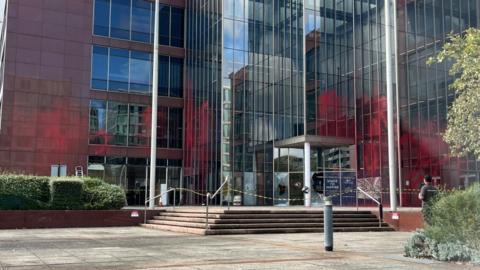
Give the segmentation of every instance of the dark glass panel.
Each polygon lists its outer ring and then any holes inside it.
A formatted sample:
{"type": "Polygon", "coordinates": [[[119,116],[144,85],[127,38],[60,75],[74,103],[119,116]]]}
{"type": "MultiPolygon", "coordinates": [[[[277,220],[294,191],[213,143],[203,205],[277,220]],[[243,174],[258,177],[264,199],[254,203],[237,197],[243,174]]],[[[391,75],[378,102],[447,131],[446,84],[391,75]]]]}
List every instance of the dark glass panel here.
{"type": "Polygon", "coordinates": [[[169,111],[169,125],[168,129],[169,145],[170,148],[182,148],[183,128],[182,130],[183,124],[183,118],[182,109],[178,108],[170,108],[169,111]]]}
{"type": "Polygon", "coordinates": [[[168,116],[168,108],[166,107],[158,107],[157,124],[157,147],[162,148],[167,148],[168,146],[168,123],[169,125],[168,116]]]}
{"type": "Polygon", "coordinates": [[[151,42],[151,33],[154,31],[151,28],[153,18],[152,17],[152,6],[151,2],[144,0],[132,0],[132,11],[131,34],[131,39],[137,41],[149,43],[151,42]]]}
{"type": "Polygon", "coordinates": [[[105,36],[109,36],[110,11],[110,0],[96,0],[95,2],[94,13],[94,34],[97,35],[105,36]]]}
{"type": "Polygon", "coordinates": [[[169,39],[170,33],[170,7],[165,5],[160,5],[159,20],[159,44],[164,45],[170,45],[169,39]]]}
{"type": "Polygon", "coordinates": [[[167,56],[159,56],[158,79],[158,94],[162,96],[168,96],[169,90],[169,57],[167,56]]]}
{"type": "Polygon", "coordinates": [[[109,90],[117,90],[124,91],[128,90],[129,74],[129,51],[121,49],[111,48],[110,51],[110,55],[109,78],[109,90]]]}
{"type": "Polygon", "coordinates": [[[107,83],[108,79],[108,48],[93,46],[92,63],[92,81],[91,85],[93,89],[107,89],[108,85],[107,83]]]}
{"type": "Polygon", "coordinates": [[[111,31],[110,36],[116,38],[126,39],[130,39],[130,18],[131,4],[131,0],[112,0],[111,13],[111,31]]]}
{"type": "Polygon", "coordinates": [[[183,93],[182,94],[183,86],[183,59],[174,58],[170,58],[170,96],[175,97],[182,97],[183,93]]]}
{"type": "Polygon", "coordinates": [[[184,18],[183,9],[175,8],[171,7],[171,46],[179,47],[183,47],[184,27],[184,18]]]}

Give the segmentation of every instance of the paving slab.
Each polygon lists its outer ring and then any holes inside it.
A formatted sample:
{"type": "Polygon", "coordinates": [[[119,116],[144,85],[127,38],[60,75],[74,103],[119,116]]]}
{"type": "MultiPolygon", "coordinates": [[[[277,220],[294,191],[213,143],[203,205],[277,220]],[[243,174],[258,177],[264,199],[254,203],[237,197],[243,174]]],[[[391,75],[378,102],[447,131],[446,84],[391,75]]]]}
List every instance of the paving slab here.
{"type": "Polygon", "coordinates": [[[189,269],[213,269],[217,270],[228,269],[289,269],[340,269],[344,270],[361,269],[398,269],[402,270],[423,269],[480,269],[480,267],[408,258],[403,257],[403,246],[412,233],[399,232],[337,233],[333,236],[335,240],[334,252],[324,252],[323,247],[323,234],[319,233],[296,234],[207,236],[201,236],[152,230],[139,227],[124,227],[118,228],[39,229],[35,230],[8,230],[0,231],[0,269],[113,269],[117,270],[128,269],[174,269],[178,270],[189,269]]]}

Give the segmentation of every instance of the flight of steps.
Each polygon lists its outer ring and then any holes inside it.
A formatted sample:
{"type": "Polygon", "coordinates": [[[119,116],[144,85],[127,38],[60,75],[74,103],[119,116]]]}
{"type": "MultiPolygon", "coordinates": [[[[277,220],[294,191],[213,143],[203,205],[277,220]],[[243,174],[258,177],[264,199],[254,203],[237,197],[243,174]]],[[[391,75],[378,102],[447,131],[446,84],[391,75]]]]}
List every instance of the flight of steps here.
{"type": "MultiPolygon", "coordinates": [[[[236,210],[216,209],[209,211],[209,229],[205,230],[205,219],[206,217],[204,208],[194,209],[187,209],[178,208],[174,210],[170,209],[162,212],[142,226],[149,228],[170,231],[206,235],[244,234],[261,233],[294,233],[323,232],[323,211],[318,210],[236,210]]],[[[379,228],[379,220],[371,211],[358,211],[335,210],[333,214],[334,216],[334,231],[339,232],[394,231],[386,222],[379,228]]]]}

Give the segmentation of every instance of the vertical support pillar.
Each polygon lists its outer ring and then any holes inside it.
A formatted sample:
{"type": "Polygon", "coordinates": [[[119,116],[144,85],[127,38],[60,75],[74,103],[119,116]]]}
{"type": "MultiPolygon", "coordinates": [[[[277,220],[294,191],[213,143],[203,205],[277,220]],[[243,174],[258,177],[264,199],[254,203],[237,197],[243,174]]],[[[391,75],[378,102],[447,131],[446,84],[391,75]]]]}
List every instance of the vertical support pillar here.
{"type": "Polygon", "coordinates": [[[153,58],[152,91],[151,130],[150,157],[150,173],[149,208],[153,210],[155,203],[154,204],[155,191],[156,167],[156,153],[157,149],[156,145],[157,135],[157,126],[158,94],[158,66],[159,32],[159,0],[155,1],[154,31],[153,58]]]}
{"type": "Polygon", "coordinates": [[[312,194],[311,187],[311,176],[310,157],[311,151],[310,147],[310,143],[306,142],[305,141],[304,148],[304,188],[307,188],[305,192],[304,193],[304,206],[306,207],[310,207],[311,205],[311,192],[312,194]]]}
{"type": "Polygon", "coordinates": [[[396,160],[395,147],[394,114],[393,75],[392,61],[391,26],[391,4],[390,0],[385,0],[385,6],[384,10],[385,18],[385,53],[386,63],[387,109],[388,150],[389,173],[390,203],[391,211],[394,212],[397,210],[397,198],[396,194],[397,186],[396,160]]]}

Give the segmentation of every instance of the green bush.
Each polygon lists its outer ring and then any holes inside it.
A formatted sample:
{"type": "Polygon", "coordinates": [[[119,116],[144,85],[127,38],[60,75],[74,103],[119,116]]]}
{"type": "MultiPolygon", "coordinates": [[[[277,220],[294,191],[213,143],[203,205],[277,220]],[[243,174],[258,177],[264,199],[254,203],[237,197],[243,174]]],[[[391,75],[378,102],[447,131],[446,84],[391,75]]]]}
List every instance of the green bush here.
{"type": "Polygon", "coordinates": [[[454,243],[458,242],[476,250],[480,250],[480,185],[476,184],[465,190],[458,190],[440,198],[431,207],[431,215],[430,220],[425,229],[426,236],[440,243],[454,243]]]}
{"type": "Polygon", "coordinates": [[[50,196],[49,179],[46,177],[42,177],[27,175],[1,174],[0,177],[0,209],[5,210],[14,210],[37,209],[44,209],[48,204],[50,200],[50,196]]]}
{"type": "Polygon", "coordinates": [[[9,174],[0,174],[0,210],[33,210],[48,209],[67,210],[90,209],[100,210],[105,209],[121,209],[125,204],[126,199],[124,191],[118,186],[109,184],[99,179],[71,177],[54,178],[9,174]]]}
{"type": "Polygon", "coordinates": [[[83,200],[85,203],[85,209],[93,209],[98,210],[102,209],[106,210],[111,209],[121,209],[125,204],[125,200],[126,200],[124,191],[118,186],[109,184],[101,180],[97,179],[85,179],[83,182],[83,190],[84,188],[83,200]]]}
{"type": "Polygon", "coordinates": [[[480,263],[480,184],[476,184],[465,190],[458,190],[448,193],[441,193],[429,206],[425,231],[417,231],[408,242],[405,247],[405,255],[411,257],[416,257],[433,258],[443,261],[468,261],[474,263],[480,263]]]}
{"type": "Polygon", "coordinates": [[[53,179],[50,184],[51,186],[51,199],[50,208],[60,210],[75,210],[83,208],[83,184],[81,180],[63,179],[53,179]]]}

